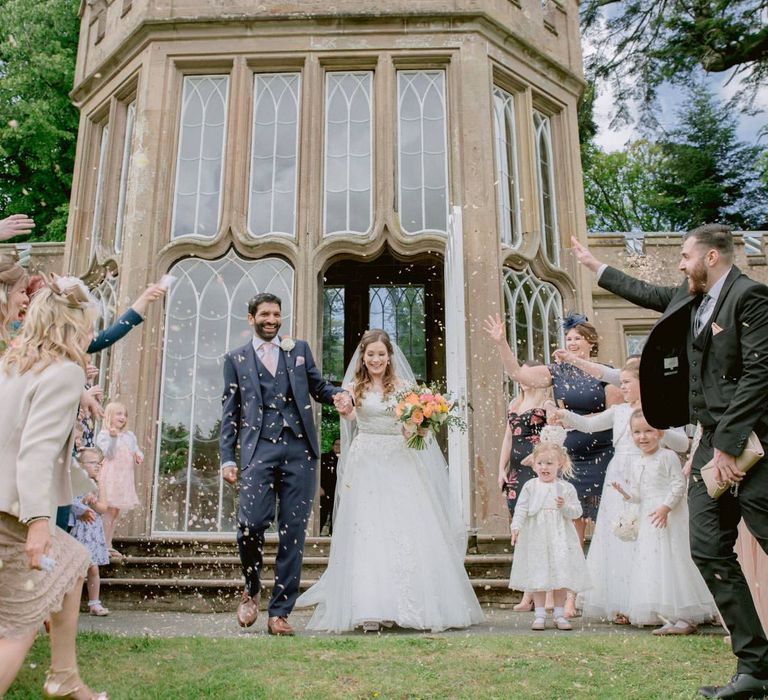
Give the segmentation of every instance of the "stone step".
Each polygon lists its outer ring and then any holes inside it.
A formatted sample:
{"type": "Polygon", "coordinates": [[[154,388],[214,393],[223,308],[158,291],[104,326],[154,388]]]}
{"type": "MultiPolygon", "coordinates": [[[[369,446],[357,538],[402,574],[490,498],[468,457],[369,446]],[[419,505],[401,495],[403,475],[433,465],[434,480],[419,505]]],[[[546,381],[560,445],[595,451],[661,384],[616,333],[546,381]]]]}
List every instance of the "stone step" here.
{"type": "MultiPolygon", "coordinates": [[[[105,604],[114,609],[130,609],[202,612],[217,612],[234,611],[242,589],[242,578],[196,578],[172,577],[152,579],[127,577],[102,578],[105,604]]],[[[486,604],[506,606],[520,601],[520,593],[509,589],[507,578],[473,579],[472,584],[480,602],[486,604]]],[[[262,608],[266,605],[274,580],[264,578],[263,583],[265,591],[261,600],[262,608]]],[[[300,587],[303,591],[315,583],[316,579],[301,580],[300,587]]]]}

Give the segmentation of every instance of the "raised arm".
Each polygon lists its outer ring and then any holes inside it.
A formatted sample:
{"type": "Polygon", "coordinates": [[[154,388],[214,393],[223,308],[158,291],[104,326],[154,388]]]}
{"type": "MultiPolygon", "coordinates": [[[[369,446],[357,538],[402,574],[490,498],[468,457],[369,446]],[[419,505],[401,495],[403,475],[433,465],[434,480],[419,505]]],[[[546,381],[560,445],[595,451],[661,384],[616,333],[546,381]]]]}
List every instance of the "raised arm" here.
{"type": "Polygon", "coordinates": [[[597,362],[582,358],[574,353],[564,349],[557,349],[554,353],[554,357],[557,362],[572,364],[591,376],[612,385],[619,386],[621,370],[610,367],[597,362]]]}
{"type": "Polygon", "coordinates": [[[653,285],[636,279],[612,267],[606,265],[592,254],[589,248],[575,238],[571,237],[573,252],[578,262],[596,275],[599,286],[639,306],[663,312],[667,307],[677,291],[677,287],[669,287],[653,285]]]}
{"type": "Polygon", "coordinates": [[[487,318],[484,323],[484,329],[496,345],[500,355],[506,372],[513,380],[531,387],[547,387],[552,385],[552,378],[549,369],[545,366],[538,366],[532,367],[520,365],[507,340],[505,326],[500,316],[496,314],[487,318]]]}
{"type": "Polygon", "coordinates": [[[584,433],[592,433],[607,430],[613,427],[615,412],[614,405],[601,412],[586,416],[580,415],[565,409],[557,409],[554,414],[560,422],[566,427],[573,428],[584,433]]]}

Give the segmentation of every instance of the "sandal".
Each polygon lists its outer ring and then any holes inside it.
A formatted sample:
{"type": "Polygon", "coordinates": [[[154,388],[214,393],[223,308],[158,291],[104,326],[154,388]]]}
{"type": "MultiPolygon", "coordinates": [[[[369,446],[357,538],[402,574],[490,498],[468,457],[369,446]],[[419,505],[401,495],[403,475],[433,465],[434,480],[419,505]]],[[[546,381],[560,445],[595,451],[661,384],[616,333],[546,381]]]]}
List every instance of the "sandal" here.
{"type": "Polygon", "coordinates": [[[513,612],[532,612],[534,609],[534,604],[532,600],[528,605],[523,601],[513,606],[513,612]]]}
{"type": "Polygon", "coordinates": [[[96,601],[88,604],[89,614],[93,616],[106,616],[109,614],[109,610],[102,605],[100,601],[96,601]]]}
{"type": "Polygon", "coordinates": [[[72,700],[109,700],[106,692],[96,693],[83,683],[76,668],[57,670],[49,669],[46,674],[46,679],[43,688],[43,697],[48,698],[54,698],[72,700]]]}

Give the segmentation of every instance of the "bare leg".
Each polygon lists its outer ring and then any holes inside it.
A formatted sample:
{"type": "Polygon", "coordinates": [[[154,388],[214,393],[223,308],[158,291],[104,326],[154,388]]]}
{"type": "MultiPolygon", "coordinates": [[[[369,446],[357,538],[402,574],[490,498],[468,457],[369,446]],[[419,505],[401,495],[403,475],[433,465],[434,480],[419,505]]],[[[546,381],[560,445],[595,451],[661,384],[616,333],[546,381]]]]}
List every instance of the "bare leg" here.
{"type": "Polygon", "coordinates": [[[532,596],[534,603],[535,608],[541,609],[545,607],[545,604],[547,593],[546,591],[532,591],[532,596]]]}
{"type": "Polygon", "coordinates": [[[103,521],[106,543],[108,549],[112,549],[112,541],[117,520],[121,511],[113,507],[109,507],[102,517],[103,521]]]}
{"type": "Polygon", "coordinates": [[[83,581],[80,577],[74,586],[64,597],[61,610],[51,615],[50,643],[51,649],[51,670],[56,671],[62,671],[68,669],[73,669],[77,667],[75,642],[76,638],[79,609],[83,581]]]}
{"type": "Polygon", "coordinates": [[[562,588],[552,591],[552,595],[555,608],[559,608],[564,607],[568,593],[567,589],[562,588]]]}
{"type": "Polygon", "coordinates": [[[545,608],[548,610],[553,610],[555,605],[553,595],[553,591],[547,591],[546,595],[545,608]]]}
{"type": "Polygon", "coordinates": [[[100,578],[98,565],[93,564],[88,568],[87,577],[87,588],[89,601],[96,601],[100,599],[100,578]]]}
{"type": "Polygon", "coordinates": [[[585,538],[585,533],[587,521],[583,518],[578,518],[573,521],[580,542],[583,549],[585,538]]]}
{"type": "Polygon", "coordinates": [[[529,591],[525,591],[522,598],[520,602],[514,606],[513,605],[513,610],[517,612],[529,612],[533,603],[533,594],[529,591]]]}
{"type": "Polygon", "coordinates": [[[33,631],[26,636],[12,639],[8,638],[0,638],[0,698],[2,698],[14,680],[20,669],[27,654],[35,639],[37,632],[33,631]]]}

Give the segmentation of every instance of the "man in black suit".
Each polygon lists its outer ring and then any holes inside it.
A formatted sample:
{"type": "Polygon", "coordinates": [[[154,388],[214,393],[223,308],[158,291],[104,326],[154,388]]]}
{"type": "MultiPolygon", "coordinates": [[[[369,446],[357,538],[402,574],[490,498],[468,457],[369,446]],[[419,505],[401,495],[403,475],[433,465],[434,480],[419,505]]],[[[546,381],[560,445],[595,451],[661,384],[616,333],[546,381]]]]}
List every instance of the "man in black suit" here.
{"type": "Polygon", "coordinates": [[[753,430],[768,448],[768,287],[745,276],[733,263],[733,241],[729,227],[710,223],[684,234],[679,268],[686,280],[677,288],[647,284],[599,262],[584,245],[572,238],[577,260],[598,275],[598,285],[638,305],[661,312],[643,350],[640,369],[642,404],[646,419],[658,430],[693,422],[702,425],[702,439],[694,455],[688,493],[691,554],[712,593],[731,636],[733,650],[738,660],[737,674],[725,686],[705,686],[698,691],[707,698],[768,698],[768,640],[757,615],[752,598],[734,551],[738,522],[743,519],[764,550],[768,551],[768,457],[761,460],[745,475],[736,468],[735,458],[742,453],[753,430]],[[709,497],[700,475],[701,467],[714,458],[716,479],[734,486],[716,501],[709,497]]]}

